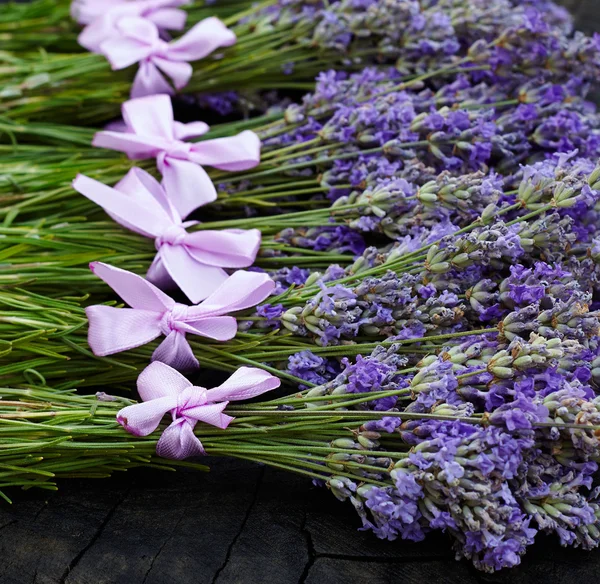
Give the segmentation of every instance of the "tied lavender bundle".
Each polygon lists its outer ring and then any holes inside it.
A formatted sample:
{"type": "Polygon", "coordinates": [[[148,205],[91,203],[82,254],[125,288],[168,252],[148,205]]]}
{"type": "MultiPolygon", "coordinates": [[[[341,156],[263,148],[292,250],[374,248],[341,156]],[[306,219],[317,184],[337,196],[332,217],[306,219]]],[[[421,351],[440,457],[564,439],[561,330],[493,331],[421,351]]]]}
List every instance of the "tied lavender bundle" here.
{"type": "MultiPolygon", "coordinates": [[[[203,343],[195,353],[202,363],[229,370],[244,362],[274,370],[281,361],[308,349],[320,357],[347,356],[370,352],[377,343],[398,339],[406,353],[422,353],[445,339],[486,332],[507,336],[531,332],[573,330],[584,336],[595,336],[597,314],[589,304],[597,285],[594,212],[598,195],[598,169],[573,158],[560,156],[525,169],[519,188],[512,194],[497,192],[498,203],[487,204],[481,216],[459,228],[451,224],[441,232],[421,223],[419,214],[402,240],[382,248],[370,247],[345,268],[333,264],[324,271],[295,267],[268,271],[276,283],[275,296],[255,311],[238,314],[238,336],[225,344],[203,343]],[[512,284],[509,267],[518,262],[524,268],[541,260],[563,265],[578,284],[569,295],[563,294],[555,300],[536,296],[531,302],[516,307],[500,303],[501,293],[512,284]],[[572,229],[577,220],[580,228],[572,229]]],[[[108,371],[102,361],[92,361],[77,368],[77,379],[70,379],[57,357],[87,360],[85,314],[74,302],[40,296],[30,290],[15,297],[7,292],[5,302],[13,308],[4,337],[15,339],[11,352],[5,356],[6,377],[12,385],[21,383],[23,373],[37,372],[43,379],[61,379],[66,387],[82,382],[78,372],[87,371],[86,385],[98,384],[108,373],[114,382],[134,379],[153,345],[111,357],[108,371]],[[47,358],[31,357],[39,353],[37,335],[46,335],[47,358]],[[55,313],[58,320],[40,317],[33,307],[45,306],[47,314],[55,313]],[[37,331],[35,337],[29,340],[30,329],[37,331]]],[[[38,265],[38,276],[49,283],[55,268],[49,263],[46,277],[38,265]]],[[[78,272],[67,264],[60,272],[76,281],[78,272]]],[[[293,370],[285,374],[295,382],[304,377],[293,370]]],[[[110,290],[100,281],[90,291],[104,287],[104,295],[110,297],[110,290]]],[[[57,296],[64,295],[65,286],[56,288],[57,296]]],[[[50,252],[47,261],[57,260],[50,252]]]]}
{"type": "MultiPolygon", "coordinates": [[[[445,69],[439,68],[411,81],[402,81],[393,71],[368,69],[353,75],[330,71],[319,74],[314,92],[304,98],[302,105],[293,105],[265,117],[214,127],[206,137],[210,139],[249,129],[256,132],[262,140],[262,162],[250,172],[229,176],[217,171],[209,174],[219,188],[220,212],[239,213],[240,208],[265,214],[322,205],[343,195],[368,195],[386,179],[404,179],[396,190],[403,187],[409,196],[444,169],[456,174],[493,168],[497,172],[519,181],[519,164],[536,161],[551,153],[578,150],[580,157],[593,158],[598,155],[598,118],[594,105],[584,99],[590,87],[589,72],[598,70],[583,62],[568,84],[561,83],[559,74],[543,82],[537,70],[508,84],[473,80],[462,73],[454,74],[438,89],[431,85],[444,79],[445,69]]],[[[134,164],[123,156],[107,150],[80,147],[92,143],[94,131],[42,124],[18,125],[7,123],[3,128],[22,144],[6,148],[3,160],[8,173],[0,182],[1,192],[11,197],[2,213],[14,217],[43,212],[47,215],[90,213],[93,207],[79,198],[76,205],[69,184],[77,170],[110,184],[118,181],[134,164]],[[34,166],[23,164],[23,160],[34,156],[41,161],[34,166]],[[48,145],[28,145],[29,141],[43,141],[48,145]]],[[[136,163],[153,172],[154,160],[136,163]]]]}
{"type": "MultiPolygon", "coordinates": [[[[537,88],[533,82],[509,88],[471,82],[462,75],[437,91],[418,80],[401,88],[384,73],[369,69],[348,77],[330,72],[320,76],[314,93],[306,97],[301,106],[289,106],[282,115],[262,129],[254,125],[227,125],[208,135],[217,137],[252,126],[262,138],[262,162],[251,171],[229,175],[215,170],[209,173],[219,188],[217,205],[206,205],[196,216],[204,222],[192,229],[259,228],[264,236],[258,264],[265,268],[294,263],[304,269],[321,269],[333,261],[347,266],[371,241],[381,247],[381,237],[397,240],[427,232],[426,244],[472,224],[489,205],[514,201],[523,175],[522,165],[526,162],[535,174],[551,173],[556,156],[537,171],[536,163],[558,151],[575,158],[574,168],[590,173],[598,153],[599,119],[592,104],[577,94],[586,92],[588,86],[576,80],[564,88],[549,82],[537,88]],[[225,219],[239,214],[241,208],[252,217],[225,219]],[[333,94],[340,99],[334,108],[328,107],[333,94]]],[[[109,183],[121,178],[133,163],[122,164],[110,151],[89,150],[89,158],[77,148],[65,149],[65,162],[24,166],[20,160],[39,148],[24,146],[13,153],[14,163],[4,159],[12,171],[4,185],[8,203],[4,208],[3,247],[27,237],[25,252],[12,253],[2,276],[11,284],[28,280],[28,271],[34,270],[37,284],[47,286],[56,281],[51,272],[44,278],[40,267],[65,264],[64,281],[72,277],[79,281],[96,282],[86,267],[90,260],[103,260],[138,273],[143,262],[154,254],[152,243],[103,220],[95,204],[74,192],[69,185],[75,167],[109,183]],[[96,240],[96,256],[88,244],[96,240]],[[46,218],[42,226],[37,219],[41,213],[46,218]],[[32,267],[30,250],[38,263],[32,267]],[[62,244],[49,246],[48,240],[62,244]]],[[[138,164],[153,171],[154,159],[138,164]]],[[[530,201],[528,209],[538,209],[530,201]]]]}
{"type": "MultiPolygon", "coordinates": [[[[512,0],[497,0],[493,2],[454,0],[368,0],[357,2],[308,3],[301,0],[284,1],[268,0],[257,7],[245,8],[224,20],[238,40],[233,47],[222,49],[197,64],[191,80],[185,87],[186,92],[226,91],[233,89],[304,89],[309,81],[328,64],[349,68],[361,68],[368,64],[392,64],[403,76],[419,75],[441,65],[450,70],[466,66],[477,77],[501,79],[524,75],[532,68],[560,74],[567,79],[571,62],[598,63],[597,48],[594,40],[572,32],[568,15],[550,2],[516,2],[512,0]]],[[[129,95],[131,76],[130,70],[112,72],[102,55],[49,53],[41,66],[35,55],[20,51],[10,57],[15,64],[6,75],[3,102],[0,111],[12,119],[45,120],[72,119],[74,115],[86,122],[109,119],[117,113],[118,105],[129,95]]],[[[118,44],[120,36],[110,41],[118,44]]]]}
{"type": "Polygon", "coordinates": [[[366,527],[382,538],[420,541],[431,530],[447,531],[454,539],[458,555],[472,559],[478,568],[489,571],[516,565],[538,531],[557,534],[563,544],[592,548],[598,546],[600,509],[592,481],[597,469],[599,440],[593,430],[599,422],[598,379],[587,345],[566,336],[548,339],[533,333],[527,342],[521,338],[509,340],[483,335],[445,345],[437,356],[428,356],[412,367],[398,345],[376,348],[371,355],[346,363],[342,372],[332,381],[305,393],[311,410],[336,410],[338,404],[352,396],[351,411],[380,412],[381,420],[367,422],[355,434],[354,440],[340,439],[336,443],[356,454],[336,457],[330,468],[344,468],[344,461],[381,456],[404,450],[406,454],[385,470],[371,476],[382,484],[373,486],[335,476],[326,483],[338,498],[351,501],[366,527]]]}
{"type": "MultiPolygon", "coordinates": [[[[125,4],[139,0],[110,0],[101,6],[94,0],[32,0],[25,3],[11,2],[3,8],[0,17],[0,30],[3,42],[3,50],[16,52],[29,51],[38,47],[48,51],[64,53],[79,53],[87,50],[78,43],[77,38],[81,31],[81,24],[87,24],[99,14],[105,14],[116,7],[121,8],[125,4]]],[[[206,17],[215,16],[222,18],[235,14],[248,7],[250,3],[246,0],[221,0],[217,2],[209,0],[179,1],[164,0],[162,8],[171,8],[180,5],[180,9],[186,11],[192,22],[196,22],[206,17]]]]}

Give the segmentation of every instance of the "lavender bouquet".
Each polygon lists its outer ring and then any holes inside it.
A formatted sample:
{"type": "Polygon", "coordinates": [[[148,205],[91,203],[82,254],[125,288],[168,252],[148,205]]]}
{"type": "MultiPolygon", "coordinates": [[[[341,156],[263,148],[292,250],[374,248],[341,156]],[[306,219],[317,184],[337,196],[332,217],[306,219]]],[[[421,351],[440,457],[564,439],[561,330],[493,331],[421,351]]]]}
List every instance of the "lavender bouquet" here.
{"type": "Polygon", "coordinates": [[[550,2],[538,2],[438,0],[426,1],[405,0],[320,3],[269,0],[256,7],[245,8],[223,20],[231,29],[221,29],[212,20],[200,31],[201,22],[172,44],[146,40],[158,34],[129,18],[108,23],[109,39],[103,49],[95,36],[90,46],[99,54],[47,53],[41,63],[37,53],[19,52],[6,57],[11,66],[3,70],[3,99],[0,109],[7,118],[37,120],[77,119],[88,122],[112,118],[129,94],[132,77],[128,66],[137,62],[134,57],[139,53],[142,70],[139,81],[153,77],[152,88],[165,91],[169,86],[156,70],[157,65],[173,80],[176,87],[192,93],[247,88],[304,89],[319,71],[334,64],[346,68],[361,68],[368,64],[392,64],[404,76],[410,77],[443,65],[450,69],[469,67],[475,74],[501,76],[527,72],[541,60],[546,63],[548,71],[560,70],[567,78],[571,61],[597,62],[597,49],[593,40],[571,32],[568,14],[550,2]],[[204,51],[188,51],[192,30],[201,35],[216,33],[204,51]],[[183,62],[200,60],[195,66],[195,73],[182,75],[183,62]]]}
{"type": "MultiPolygon", "coordinates": [[[[313,92],[297,104],[288,101],[259,118],[223,124],[198,141],[186,140],[208,131],[203,123],[182,124],[165,115],[166,96],[125,104],[125,125],[96,132],[50,123],[1,122],[14,143],[6,149],[0,251],[0,429],[0,487],[53,488],[59,477],[104,477],[137,466],[203,468],[204,455],[234,456],[304,475],[353,506],[365,527],[381,538],[419,541],[437,529],[449,534],[458,556],[489,572],[517,565],[538,532],[555,534],[563,545],[595,548],[600,540],[600,505],[598,500],[600,345],[598,213],[600,192],[599,122],[595,106],[585,99],[598,73],[597,41],[572,32],[567,15],[550,2],[338,2],[326,8],[297,2],[264,5],[238,21],[250,31],[260,19],[279,57],[251,79],[259,88],[270,88],[271,67],[293,62],[290,78],[303,85],[313,73],[336,64],[346,69],[321,72],[313,92]],[[123,151],[140,163],[89,145],[123,151]]],[[[64,84],[80,84],[95,104],[94,74],[70,78],[64,84]]],[[[39,118],[61,112],[50,93],[37,102],[39,118]]],[[[17,121],[33,113],[28,97],[6,111],[17,121]]],[[[236,62],[233,51],[212,69],[224,80],[236,62]]],[[[113,102],[105,97],[91,118],[109,115],[113,102]]],[[[247,42],[266,43],[261,32],[247,42]]]]}

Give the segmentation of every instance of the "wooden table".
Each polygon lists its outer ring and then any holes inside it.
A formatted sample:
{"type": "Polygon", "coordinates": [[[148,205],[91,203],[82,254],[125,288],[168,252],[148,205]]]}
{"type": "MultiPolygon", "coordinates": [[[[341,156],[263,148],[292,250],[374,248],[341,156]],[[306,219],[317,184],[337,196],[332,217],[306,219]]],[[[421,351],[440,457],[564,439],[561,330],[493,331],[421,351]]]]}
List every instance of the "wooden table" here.
{"type": "Polygon", "coordinates": [[[19,495],[13,506],[0,505],[0,583],[5,584],[329,584],[420,584],[509,582],[513,584],[593,584],[600,573],[600,553],[559,548],[555,538],[539,538],[519,568],[494,575],[479,574],[465,561],[456,563],[446,535],[434,536],[419,544],[381,541],[368,533],[357,531],[358,521],[350,504],[340,503],[324,489],[311,486],[310,481],[286,473],[231,460],[213,459],[211,473],[133,471],[105,481],[65,481],[57,494],[33,493],[19,495]]]}

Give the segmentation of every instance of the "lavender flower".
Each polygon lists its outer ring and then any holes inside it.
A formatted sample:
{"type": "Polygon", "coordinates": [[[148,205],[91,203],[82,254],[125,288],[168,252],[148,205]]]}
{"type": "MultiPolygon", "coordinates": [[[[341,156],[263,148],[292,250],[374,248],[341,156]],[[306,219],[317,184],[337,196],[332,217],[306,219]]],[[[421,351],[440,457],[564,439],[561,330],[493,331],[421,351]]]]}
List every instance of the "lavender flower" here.
{"type": "MultiPolygon", "coordinates": [[[[318,356],[308,350],[304,350],[289,357],[288,361],[287,372],[296,377],[307,381],[315,385],[320,385],[326,383],[338,375],[340,370],[340,366],[336,361],[318,356]]],[[[299,389],[305,389],[302,385],[299,389]]]]}
{"type": "Polygon", "coordinates": [[[422,285],[421,279],[407,275],[399,276],[391,271],[380,278],[368,277],[355,287],[348,287],[338,284],[327,288],[321,281],[321,291],[302,307],[295,307],[288,310],[281,316],[281,324],[296,334],[304,336],[314,334],[319,345],[336,344],[342,339],[355,337],[359,334],[386,336],[400,335],[404,338],[421,337],[432,331],[442,331],[459,327],[464,314],[463,308],[456,295],[444,292],[423,299],[415,290],[422,285]],[[411,331],[409,335],[402,335],[406,331],[411,331]]]}

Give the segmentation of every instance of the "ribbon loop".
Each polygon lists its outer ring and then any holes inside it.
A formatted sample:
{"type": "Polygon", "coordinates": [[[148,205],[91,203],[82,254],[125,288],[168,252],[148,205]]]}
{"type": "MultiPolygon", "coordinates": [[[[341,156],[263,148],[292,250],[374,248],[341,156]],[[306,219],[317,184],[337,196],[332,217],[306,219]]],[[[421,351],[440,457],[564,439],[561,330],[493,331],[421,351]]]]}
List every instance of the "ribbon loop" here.
{"type": "Polygon", "coordinates": [[[199,421],[225,430],[234,418],[222,413],[230,401],[242,400],[257,396],[279,387],[281,380],[264,371],[256,368],[242,367],[218,388],[210,389],[195,386],[182,375],[164,363],[153,362],[138,377],[138,391],[143,402],[125,407],[117,413],[117,421],[129,432],[137,436],[147,436],[157,429],[163,416],[171,412],[172,422],[163,433],[157,444],[157,454],[164,458],[181,459],[206,453],[203,446],[193,431],[199,421]]]}

